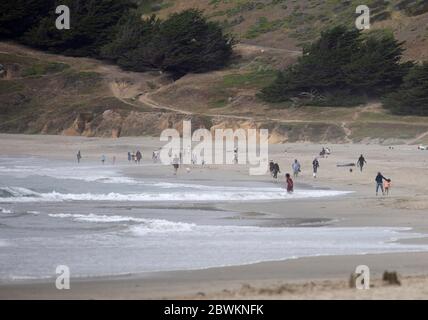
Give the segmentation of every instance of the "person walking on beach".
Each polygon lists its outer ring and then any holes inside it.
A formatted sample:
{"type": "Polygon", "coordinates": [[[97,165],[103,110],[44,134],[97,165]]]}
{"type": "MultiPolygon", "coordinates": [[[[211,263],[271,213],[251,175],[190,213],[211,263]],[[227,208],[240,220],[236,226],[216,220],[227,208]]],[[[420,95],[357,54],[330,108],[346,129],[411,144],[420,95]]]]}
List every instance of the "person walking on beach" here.
{"type": "Polygon", "coordinates": [[[375,179],[376,183],[376,196],[378,196],[379,189],[381,189],[382,193],[382,195],[385,195],[385,192],[383,182],[384,180],[388,180],[388,179],[384,177],[381,173],[382,172],[378,172],[378,173],[375,179]]]}
{"type": "Polygon", "coordinates": [[[273,176],[274,164],[273,160],[270,160],[269,165],[269,171],[272,176],[273,176]]]}
{"type": "Polygon", "coordinates": [[[174,170],[174,175],[178,175],[177,174],[179,167],[179,163],[180,161],[178,157],[177,156],[176,154],[173,160],[173,164],[172,162],[174,170]]]}
{"type": "Polygon", "coordinates": [[[391,186],[391,179],[388,179],[384,181],[384,190],[386,195],[390,195],[389,194],[391,186]]]}
{"type": "Polygon", "coordinates": [[[79,150],[77,154],[77,161],[79,164],[82,157],[81,152],[81,151],[79,150]]]}
{"type": "Polygon", "coordinates": [[[319,162],[317,158],[316,157],[313,161],[313,177],[315,178],[317,177],[317,173],[318,169],[320,166],[319,162]]]}
{"type": "Polygon", "coordinates": [[[363,168],[366,163],[367,163],[363,155],[361,154],[357,162],[357,166],[359,167],[361,172],[363,171],[363,168]]]}
{"type": "Polygon", "coordinates": [[[131,162],[132,158],[131,157],[131,152],[128,152],[128,162],[131,162]]]}
{"type": "Polygon", "coordinates": [[[299,173],[301,172],[301,166],[297,159],[296,158],[293,164],[292,163],[293,174],[295,178],[297,178],[299,173]]]}
{"type": "Polygon", "coordinates": [[[287,173],[286,176],[286,182],[287,192],[290,194],[294,192],[294,183],[289,173],[287,173]]]}
{"type": "Polygon", "coordinates": [[[273,172],[272,172],[274,180],[275,179],[277,179],[278,172],[279,174],[280,172],[280,168],[278,164],[279,163],[275,163],[273,167],[273,172]]]}
{"type": "Polygon", "coordinates": [[[142,155],[140,151],[138,150],[136,154],[136,162],[139,164],[142,158],[142,155]]]}
{"type": "Polygon", "coordinates": [[[101,156],[101,161],[104,166],[106,160],[106,156],[104,155],[101,156]]]}

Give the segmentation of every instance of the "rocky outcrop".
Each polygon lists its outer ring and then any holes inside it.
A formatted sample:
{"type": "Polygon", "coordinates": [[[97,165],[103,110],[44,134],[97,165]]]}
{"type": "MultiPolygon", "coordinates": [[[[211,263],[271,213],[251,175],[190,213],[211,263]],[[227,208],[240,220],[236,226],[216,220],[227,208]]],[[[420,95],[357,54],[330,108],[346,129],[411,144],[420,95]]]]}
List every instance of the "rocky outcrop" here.
{"type": "Polygon", "coordinates": [[[78,135],[90,136],[91,129],[90,126],[91,121],[93,121],[93,114],[91,113],[79,113],[73,123],[70,127],[64,130],[63,129],[62,135],[73,136],[80,136],[78,135]]]}

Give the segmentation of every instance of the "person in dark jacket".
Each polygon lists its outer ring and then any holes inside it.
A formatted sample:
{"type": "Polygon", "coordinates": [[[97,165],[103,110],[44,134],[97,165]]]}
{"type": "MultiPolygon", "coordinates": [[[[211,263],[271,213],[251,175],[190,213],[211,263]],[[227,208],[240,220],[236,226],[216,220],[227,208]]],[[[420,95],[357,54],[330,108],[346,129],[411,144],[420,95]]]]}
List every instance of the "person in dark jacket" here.
{"type": "Polygon", "coordinates": [[[269,164],[269,170],[271,175],[273,176],[274,167],[274,163],[271,159],[270,161],[269,164]]]}
{"type": "Polygon", "coordinates": [[[317,158],[316,157],[313,161],[313,177],[315,178],[317,177],[317,173],[318,169],[320,166],[319,162],[317,158]]]}
{"type": "Polygon", "coordinates": [[[142,158],[142,153],[138,150],[136,153],[136,162],[139,164],[142,158]]]}
{"type": "Polygon", "coordinates": [[[357,162],[357,166],[359,167],[361,172],[363,171],[363,168],[364,166],[367,162],[362,154],[361,154],[357,162]]]}
{"type": "Polygon", "coordinates": [[[384,177],[381,173],[382,172],[378,172],[378,173],[375,179],[376,183],[376,196],[378,196],[379,189],[381,189],[382,193],[383,196],[385,193],[383,185],[383,181],[388,179],[384,177]]]}
{"type": "Polygon", "coordinates": [[[278,172],[279,174],[280,172],[280,168],[278,164],[279,163],[275,163],[273,169],[273,178],[277,179],[278,172]]]}

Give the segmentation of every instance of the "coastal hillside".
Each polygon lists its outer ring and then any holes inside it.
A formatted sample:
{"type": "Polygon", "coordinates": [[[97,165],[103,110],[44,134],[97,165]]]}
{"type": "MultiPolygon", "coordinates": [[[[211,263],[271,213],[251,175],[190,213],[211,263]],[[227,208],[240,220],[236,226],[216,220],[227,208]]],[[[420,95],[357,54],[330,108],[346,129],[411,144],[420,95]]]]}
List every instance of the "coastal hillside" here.
{"type": "MultiPolygon", "coordinates": [[[[362,2],[354,0],[215,0],[165,0],[161,1],[152,1],[144,6],[146,14],[155,13],[163,17],[175,12],[191,8],[197,8],[201,10],[211,19],[219,22],[242,42],[255,45],[285,49],[296,50],[316,39],[322,31],[333,26],[343,24],[353,28],[357,15],[354,11],[362,2]]],[[[362,3],[371,8],[371,30],[386,29],[394,34],[399,41],[406,41],[406,49],[405,58],[415,60],[428,60],[428,3],[423,0],[369,0],[362,3]]]]}
{"type": "MultiPolygon", "coordinates": [[[[105,59],[70,56],[33,49],[9,39],[0,42],[0,131],[11,133],[54,134],[113,137],[147,135],[159,135],[162,130],[169,127],[180,128],[182,119],[192,119],[194,127],[219,128],[250,128],[261,127],[269,129],[271,142],[311,141],[316,142],[354,142],[407,143],[411,144],[428,143],[428,123],[425,117],[393,115],[383,108],[381,102],[376,99],[354,107],[321,107],[309,106],[287,107],[281,103],[270,103],[260,99],[258,93],[275,80],[278,70],[282,70],[295,63],[301,55],[302,47],[316,40],[321,32],[333,25],[345,22],[351,26],[355,20],[355,1],[283,1],[279,0],[253,1],[227,0],[169,1],[142,1],[138,7],[139,13],[146,17],[155,14],[164,20],[173,13],[192,8],[201,9],[208,20],[220,22],[226,33],[234,35],[233,55],[226,66],[212,71],[194,73],[189,72],[175,79],[167,71],[154,69],[139,72],[126,70],[105,59]]],[[[423,61],[428,59],[428,9],[423,1],[369,1],[372,9],[373,29],[389,30],[399,40],[405,40],[403,60],[423,61]]]]}

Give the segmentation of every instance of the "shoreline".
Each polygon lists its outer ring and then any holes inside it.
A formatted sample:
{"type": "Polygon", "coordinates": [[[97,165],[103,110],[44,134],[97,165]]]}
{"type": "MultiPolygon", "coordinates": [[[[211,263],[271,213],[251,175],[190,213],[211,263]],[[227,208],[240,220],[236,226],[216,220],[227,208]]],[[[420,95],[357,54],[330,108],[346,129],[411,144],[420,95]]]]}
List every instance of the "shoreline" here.
{"type": "MultiPolygon", "coordinates": [[[[376,284],[372,294],[379,294],[380,298],[392,298],[379,279],[385,270],[397,271],[405,281],[411,284],[410,291],[397,298],[413,296],[428,299],[428,292],[418,287],[417,283],[428,283],[428,252],[412,253],[384,253],[360,255],[341,255],[309,257],[194,270],[171,271],[128,275],[72,279],[72,289],[68,292],[56,290],[52,281],[0,283],[0,299],[47,299],[65,298],[76,299],[159,299],[252,298],[322,298],[335,299],[343,295],[349,298],[369,298],[370,294],[363,296],[347,287],[349,277],[357,265],[367,264],[373,272],[373,278],[376,284]],[[291,286],[293,290],[280,290],[276,287],[291,286]],[[317,292],[317,297],[310,293],[317,292]]],[[[428,187],[423,183],[428,180],[427,163],[424,152],[416,152],[414,146],[395,146],[393,151],[384,146],[368,145],[332,145],[333,154],[327,159],[322,159],[318,179],[313,179],[309,173],[311,160],[319,148],[320,144],[290,144],[288,145],[273,145],[270,157],[278,160],[282,166],[296,157],[303,163],[304,175],[298,179],[296,185],[315,189],[346,190],[354,193],[338,197],[248,202],[183,202],[174,207],[199,206],[232,212],[232,216],[222,219],[239,219],[242,225],[269,226],[279,226],[289,219],[326,219],[328,227],[388,227],[411,228],[412,232],[428,234],[428,224],[425,213],[428,208],[428,187]],[[393,178],[392,196],[387,197],[374,197],[374,175],[380,168],[393,178]],[[368,154],[369,164],[366,171],[352,173],[336,167],[336,162],[349,161],[360,153],[368,154]]],[[[143,160],[149,162],[150,148],[157,148],[160,142],[153,138],[130,138],[112,139],[47,136],[0,135],[1,155],[23,155],[44,156],[48,159],[73,161],[73,153],[76,148],[86,150],[82,153],[96,163],[99,154],[109,149],[107,156],[124,153],[134,142],[144,143],[143,160]],[[60,141],[59,150],[54,149],[60,141]]],[[[171,168],[163,166],[150,166],[149,172],[145,166],[116,165],[127,177],[169,180],[174,182],[195,183],[205,181],[215,185],[225,180],[251,184],[272,181],[268,176],[249,176],[246,166],[219,166],[193,167],[190,175],[183,172],[177,177],[173,177],[171,168]]],[[[399,240],[405,243],[428,243],[427,237],[422,238],[399,240]]],[[[151,203],[137,204],[139,206],[163,207],[159,202],[151,203]]],[[[283,184],[272,182],[272,186],[283,184]]]]}
{"type": "MultiPolygon", "coordinates": [[[[105,276],[86,278],[70,278],[71,290],[56,290],[54,280],[7,283],[0,283],[0,299],[150,299],[165,299],[177,300],[186,299],[260,299],[269,298],[276,299],[331,299],[341,299],[343,294],[350,299],[368,298],[372,294],[379,294],[381,298],[392,298],[388,289],[407,290],[406,282],[416,279],[422,283],[428,283],[428,271],[426,266],[421,266],[428,258],[428,252],[398,253],[309,257],[279,261],[268,261],[244,265],[209,268],[208,269],[155,272],[115,276],[105,276]],[[349,287],[349,279],[357,265],[366,265],[370,268],[372,288],[366,291],[357,290],[349,287]],[[381,281],[383,271],[396,271],[403,286],[392,286],[381,281]],[[312,296],[306,290],[308,286],[313,290],[317,287],[327,291],[317,297],[312,296]],[[277,289],[292,286],[295,291],[301,291],[299,295],[291,294],[286,290],[282,291],[277,289]],[[263,292],[270,292],[269,297],[263,297],[263,292]],[[269,274],[263,272],[269,269],[269,274]],[[387,292],[382,291],[386,288],[387,292]]],[[[417,293],[421,299],[428,299],[428,289],[417,293]]]]}

